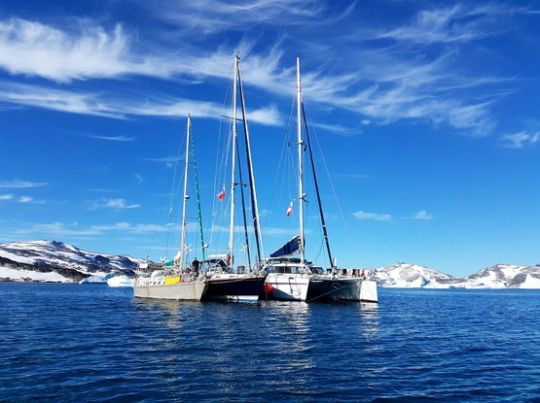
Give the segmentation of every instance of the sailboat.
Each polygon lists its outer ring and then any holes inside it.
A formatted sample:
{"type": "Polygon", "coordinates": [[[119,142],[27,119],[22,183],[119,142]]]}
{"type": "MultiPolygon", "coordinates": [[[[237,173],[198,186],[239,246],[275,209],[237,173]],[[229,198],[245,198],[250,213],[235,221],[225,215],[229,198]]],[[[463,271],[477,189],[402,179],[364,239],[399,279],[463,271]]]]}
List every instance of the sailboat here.
{"type": "Polygon", "coordinates": [[[134,287],[134,297],[166,299],[185,300],[201,300],[206,292],[207,286],[206,279],[200,275],[198,261],[194,261],[190,267],[186,267],[185,260],[187,248],[186,245],[186,209],[189,196],[187,193],[188,187],[188,179],[191,133],[191,118],[189,114],[187,116],[186,139],[186,147],[184,163],[184,176],[181,231],[180,247],[173,261],[162,265],[156,265],[145,263],[141,264],[138,270],[138,275],[135,280],[134,287]]]}
{"type": "Polygon", "coordinates": [[[248,229],[242,179],[241,163],[238,143],[237,116],[237,90],[239,90],[241,103],[244,134],[244,139],[248,170],[251,206],[253,217],[253,226],[256,240],[257,252],[260,261],[262,246],[260,224],[253,168],[245,103],[239,67],[239,57],[235,54],[233,73],[232,117],[230,203],[229,222],[229,231],[228,250],[226,256],[216,256],[202,262],[206,275],[207,288],[204,299],[214,299],[238,301],[257,301],[261,295],[266,274],[259,273],[258,261],[253,266],[249,257],[248,264],[249,273],[240,273],[234,270],[235,257],[234,238],[235,229],[236,185],[240,186],[242,198],[242,209],[244,221],[244,232],[246,240],[247,255],[250,256],[248,236],[248,229]],[[237,182],[237,173],[239,177],[237,182]]]}
{"type": "Polygon", "coordinates": [[[311,146],[306,116],[303,104],[300,74],[300,58],[296,59],[296,93],[298,177],[298,194],[297,198],[299,221],[299,234],[292,239],[266,259],[264,269],[267,273],[264,290],[266,295],[269,299],[304,301],[331,300],[338,300],[378,302],[377,284],[364,278],[340,275],[332,258],[326,223],[323,211],[311,146]],[[331,268],[326,271],[305,259],[304,215],[304,204],[306,197],[304,192],[303,171],[304,138],[302,128],[302,120],[304,124],[307,143],[316,193],[324,240],[331,268]]]}

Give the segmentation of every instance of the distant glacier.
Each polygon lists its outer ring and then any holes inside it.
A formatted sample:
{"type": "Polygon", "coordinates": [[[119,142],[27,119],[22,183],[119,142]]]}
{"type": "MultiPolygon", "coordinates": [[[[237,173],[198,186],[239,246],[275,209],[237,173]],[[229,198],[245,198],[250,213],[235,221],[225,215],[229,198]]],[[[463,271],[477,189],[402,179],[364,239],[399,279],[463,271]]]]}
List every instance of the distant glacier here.
{"type": "MultiPolygon", "coordinates": [[[[125,284],[135,273],[135,269],[142,260],[124,255],[116,255],[102,254],[86,251],[66,243],[55,241],[30,241],[0,244],[0,281],[17,281],[71,283],[105,283],[112,278],[119,277],[113,284],[120,283],[120,276],[125,284]]],[[[390,266],[365,271],[367,277],[377,282],[381,287],[442,289],[447,288],[475,288],[498,289],[509,288],[540,289],[540,265],[530,266],[523,266],[508,264],[500,264],[483,269],[465,278],[457,278],[423,266],[406,263],[397,263],[390,266]]]]}

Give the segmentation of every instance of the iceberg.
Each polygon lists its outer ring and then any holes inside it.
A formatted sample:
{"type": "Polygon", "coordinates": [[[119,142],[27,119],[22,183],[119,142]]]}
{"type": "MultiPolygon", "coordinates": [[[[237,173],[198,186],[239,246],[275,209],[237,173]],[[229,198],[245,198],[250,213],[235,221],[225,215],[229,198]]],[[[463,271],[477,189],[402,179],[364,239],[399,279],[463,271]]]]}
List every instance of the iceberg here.
{"type": "Polygon", "coordinates": [[[134,281],[132,278],[122,275],[118,276],[116,276],[112,277],[107,280],[107,285],[110,287],[133,287],[134,283],[134,281]]]}

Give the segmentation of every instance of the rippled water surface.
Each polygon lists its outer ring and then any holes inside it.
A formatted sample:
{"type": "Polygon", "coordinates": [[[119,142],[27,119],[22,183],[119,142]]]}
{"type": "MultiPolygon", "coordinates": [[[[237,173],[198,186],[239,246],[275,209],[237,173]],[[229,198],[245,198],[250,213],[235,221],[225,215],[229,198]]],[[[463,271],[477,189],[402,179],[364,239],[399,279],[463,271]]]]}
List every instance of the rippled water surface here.
{"type": "Polygon", "coordinates": [[[0,400],[25,400],[38,399],[83,401],[116,399],[137,400],[241,400],[250,402],[276,400],[294,401],[404,399],[415,401],[433,398],[448,400],[518,401],[540,399],[540,291],[476,291],[380,290],[380,304],[317,304],[266,302],[250,304],[163,302],[133,299],[131,289],[112,289],[104,286],[0,284],[0,400]]]}

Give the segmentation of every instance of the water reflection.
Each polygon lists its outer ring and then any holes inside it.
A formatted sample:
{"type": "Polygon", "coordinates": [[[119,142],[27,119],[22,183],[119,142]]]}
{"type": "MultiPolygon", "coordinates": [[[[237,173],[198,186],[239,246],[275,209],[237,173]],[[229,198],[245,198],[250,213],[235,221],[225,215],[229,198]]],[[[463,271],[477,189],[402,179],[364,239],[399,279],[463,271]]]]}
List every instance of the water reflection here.
{"type": "Polygon", "coordinates": [[[160,299],[138,298],[133,298],[133,303],[135,306],[145,318],[141,320],[154,322],[156,321],[163,322],[163,325],[172,330],[182,328],[187,313],[197,308],[201,308],[201,302],[183,301],[160,299]]]}
{"type": "Polygon", "coordinates": [[[361,333],[364,338],[368,341],[372,340],[379,336],[380,324],[380,307],[378,303],[362,303],[357,305],[360,311],[361,315],[361,333]]]}
{"type": "Polygon", "coordinates": [[[301,375],[303,370],[309,369],[315,366],[313,355],[308,353],[313,349],[314,344],[314,340],[311,327],[312,323],[311,310],[311,305],[304,302],[269,301],[261,304],[266,311],[274,323],[274,334],[278,339],[277,343],[283,351],[287,353],[284,362],[289,370],[297,373],[296,383],[303,383],[307,381],[301,375]]]}

